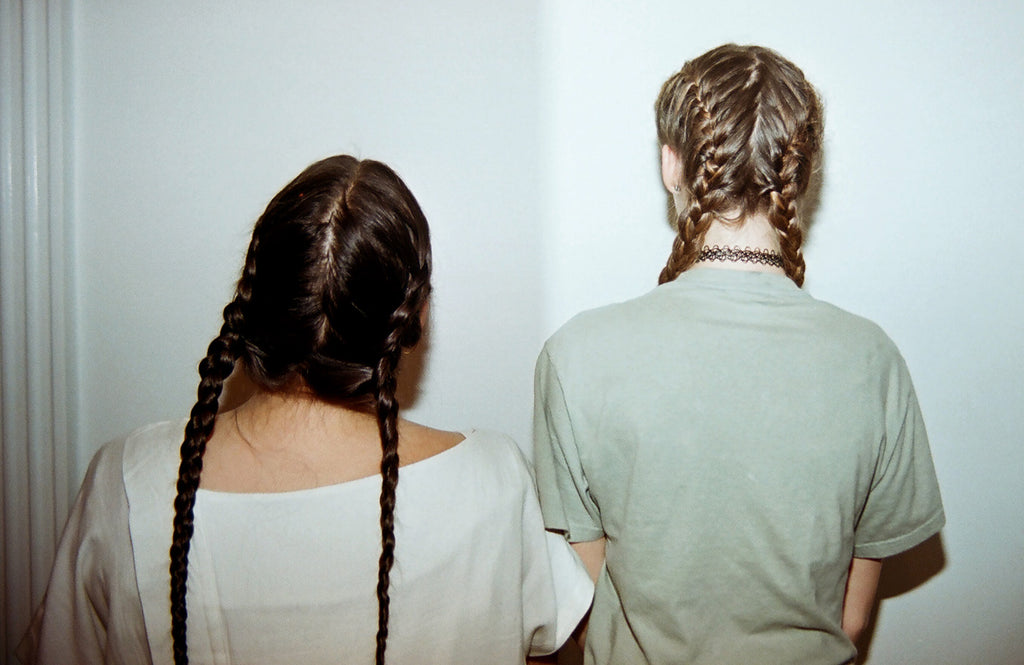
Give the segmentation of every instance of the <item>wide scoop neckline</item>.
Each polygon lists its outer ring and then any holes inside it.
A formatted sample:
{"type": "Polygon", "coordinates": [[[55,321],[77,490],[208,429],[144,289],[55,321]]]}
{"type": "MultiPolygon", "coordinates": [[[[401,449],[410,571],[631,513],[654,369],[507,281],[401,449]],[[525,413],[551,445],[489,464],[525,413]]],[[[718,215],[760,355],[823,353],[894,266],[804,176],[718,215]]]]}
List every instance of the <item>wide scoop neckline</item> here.
{"type": "MultiPolygon", "coordinates": [[[[380,472],[340,482],[315,487],[277,492],[237,492],[200,488],[196,490],[197,496],[223,501],[243,499],[273,499],[300,498],[304,496],[316,494],[328,494],[347,490],[363,484],[380,483],[380,472]]],[[[419,474],[417,470],[437,463],[457,454],[478,437],[480,430],[474,429],[456,431],[465,438],[455,444],[437,453],[405,465],[400,465],[399,470],[400,475],[412,473],[419,474]]]]}

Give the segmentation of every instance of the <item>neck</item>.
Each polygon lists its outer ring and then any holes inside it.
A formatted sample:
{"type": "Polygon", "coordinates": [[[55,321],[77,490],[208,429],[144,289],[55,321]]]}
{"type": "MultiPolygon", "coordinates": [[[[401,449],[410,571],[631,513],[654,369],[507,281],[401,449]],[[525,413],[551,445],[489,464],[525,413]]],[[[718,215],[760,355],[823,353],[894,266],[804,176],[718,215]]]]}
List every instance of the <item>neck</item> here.
{"type": "MultiPolygon", "coordinates": [[[[714,220],[704,237],[704,247],[734,248],[742,250],[750,249],[759,252],[769,252],[777,254],[781,251],[777,234],[765,214],[743,216],[735,221],[714,220]]],[[[781,267],[753,261],[703,260],[693,265],[697,268],[712,268],[785,274],[781,267]]]]}
{"type": "Polygon", "coordinates": [[[338,432],[376,437],[377,425],[375,414],[323,401],[303,392],[270,392],[260,390],[234,411],[235,423],[247,444],[255,448],[272,447],[291,447],[297,444],[307,446],[312,441],[323,441],[337,439],[338,432]]]}

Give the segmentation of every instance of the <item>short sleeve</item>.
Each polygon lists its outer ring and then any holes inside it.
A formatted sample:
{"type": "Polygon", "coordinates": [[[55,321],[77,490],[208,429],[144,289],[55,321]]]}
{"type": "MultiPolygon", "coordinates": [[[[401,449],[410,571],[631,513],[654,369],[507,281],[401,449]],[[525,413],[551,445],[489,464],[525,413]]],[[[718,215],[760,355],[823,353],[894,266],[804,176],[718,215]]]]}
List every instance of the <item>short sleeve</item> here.
{"type": "Polygon", "coordinates": [[[524,550],[523,581],[523,627],[528,636],[527,654],[531,656],[540,656],[553,653],[567,641],[590,607],[594,590],[594,585],[582,562],[563,536],[545,530],[535,492],[529,491],[524,503],[522,521],[524,550]]]}
{"type": "Polygon", "coordinates": [[[93,459],[63,531],[44,598],[18,650],[18,658],[24,662],[36,664],[59,663],[149,663],[149,650],[137,595],[120,592],[125,588],[134,588],[134,574],[128,542],[127,511],[121,473],[122,440],[103,447],[93,459]]]}
{"type": "Polygon", "coordinates": [[[944,524],[945,518],[923,418],[910,377],[902,358],[898,357],[890,372],[886,398],[885,435],[881,443],[870,490],[856,528],[853,556],[861,558],[882,558],[894,555],[911,548],[938,532],[944,524]]]}
{"type": "Polygon", "coordinates": [[[604,536],[599,507],[591,494],[580,457],[569,409],[561,381],[547,346],[538,359],[535,374],[534,448],[534,462],[545,525],[550,529],[562,532],[571,543],[596,540],[604,536]]]}

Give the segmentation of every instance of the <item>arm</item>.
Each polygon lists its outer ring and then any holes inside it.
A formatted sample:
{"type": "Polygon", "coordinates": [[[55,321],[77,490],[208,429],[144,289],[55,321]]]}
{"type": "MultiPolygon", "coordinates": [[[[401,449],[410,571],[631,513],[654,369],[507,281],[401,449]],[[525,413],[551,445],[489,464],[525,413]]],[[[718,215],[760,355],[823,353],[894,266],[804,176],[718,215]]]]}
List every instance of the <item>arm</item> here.
{"type": "MultiPolygon", "coordinates": [[[[538,358],[535,375],[534,446],[534,468],[546,526],[552,532],[562,534],[569,542],[590,578],[596,581],[605,558],[605,539],[599,508],[592,496],[577,444],[577,436],[565,390],[547,344],[538,358]]],[[[581,647],[589,616],[589,610],[573,632],[574,641],[581,647]]]]}
{"type": "Polygon", "coordinates": [[[847,584],[842,617],[842,630],[855,644],[868,623],[874,603],[882,564],[880,559],[852,558],[847,584]]]}
{"type": "MultiPolygon", "coordinates": [[[[572,543],[570,544],[579,556],[592,579],[596,583],[601,570],[605,562],[606,538],[601,538],[596,540],[572,543]]],[[[589,613],[582,619],[575,633],[575,638],[581,649],[585,643],[586,634],[589,620],[589,613]]]]}
{"type": "Polygon", "coordinates": [[[127,540],[127,506],[123,499],[120,451],[107,446],[94,455],[61,536],[45,594],[17,651],[18,659],[25,663],[51,663],[66,662],[100,664],[109,661],[112,643],[111,590],[110,581],[116,579],[113,552],[127,540]]]}
{"type": "Polygon", "coordinates": [[[595,584],[601,569],[604,564],[605,559],[606,539],[602,538],[592,541],[576,542],[570,544],[579,556],[595,584]]]}
{"type": "MultiPolygon", "coordinates": [[[[581,542],[569,543],[582,562],[591,579],[596,582],[597,578],[604,563],[605,553],[605,537],[598,540],[581,542]]],[[[579,662],[572,657],[576,650],[564,644],[560,651],[544,656],[527,656],[525,665],[556,665],[560,660],[559,655],[569,649],[569,662],[579,662]]],[[[573,632],[573,638],[581,650],[582,648],[589,616],[589,608],[573,632]]],[[[562,536],[558,535],[560,541],[562,536]]]]}

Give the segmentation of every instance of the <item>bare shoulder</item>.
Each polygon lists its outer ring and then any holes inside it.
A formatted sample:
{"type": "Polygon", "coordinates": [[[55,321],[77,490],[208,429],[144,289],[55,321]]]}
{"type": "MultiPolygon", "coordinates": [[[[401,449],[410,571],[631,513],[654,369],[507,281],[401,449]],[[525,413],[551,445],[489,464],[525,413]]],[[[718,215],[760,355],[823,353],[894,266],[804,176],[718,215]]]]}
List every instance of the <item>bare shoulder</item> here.
{"type": "Polygon", "coordinates": [[[399,449],[403,464],[415,462],[443,452],[453,447],[463,441],[466,437],[462,433],[437,429],[402,419],[399,424],[399,449]]]}

